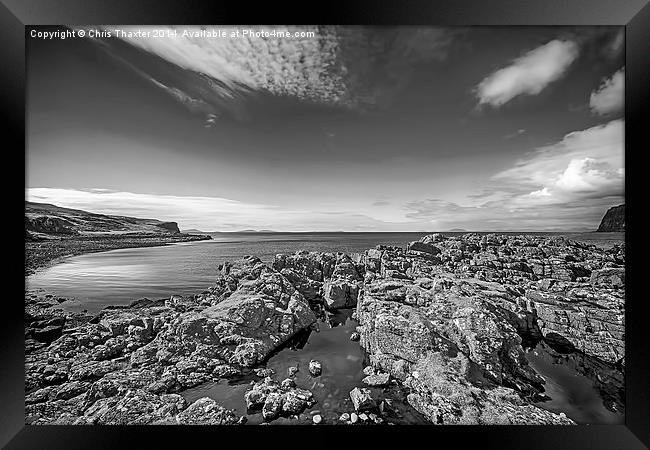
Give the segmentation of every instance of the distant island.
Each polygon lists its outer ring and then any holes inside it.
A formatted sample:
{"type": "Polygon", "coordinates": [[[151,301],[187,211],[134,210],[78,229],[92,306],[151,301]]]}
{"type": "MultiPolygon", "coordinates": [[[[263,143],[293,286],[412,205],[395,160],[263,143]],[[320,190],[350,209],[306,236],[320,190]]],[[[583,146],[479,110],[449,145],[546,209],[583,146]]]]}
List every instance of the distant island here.
{"type": "Polygon", "coordinates": [[[121,248],[145,247],[165,245],[172,243],[212,239],[209,235],[181,233],[176,222],[166,222],[160,220],[98,214],[80,210],[65,208],[49,204],[25,201],[25,270],[27,275],[61,257],[121,248]]]}
{"type": "Polygon", "coordinates": [[[623,204],[611,208],[607,211],[602,220],[596,232],[621,232],[625,231],[625,205],[623,204]]]}

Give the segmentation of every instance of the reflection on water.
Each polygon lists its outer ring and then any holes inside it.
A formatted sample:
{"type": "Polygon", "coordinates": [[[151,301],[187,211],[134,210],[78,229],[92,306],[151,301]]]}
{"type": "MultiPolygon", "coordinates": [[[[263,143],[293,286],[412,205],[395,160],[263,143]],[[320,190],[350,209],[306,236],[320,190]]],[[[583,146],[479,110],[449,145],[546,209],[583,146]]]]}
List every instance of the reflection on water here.
{"type": "Polygon", "coordinates": [[[527,351],[527,358],[531,366],[546,379],[545,394],[551,399],[537,404],[537,405],[554,412],[563,412],[570,418],[581,424],[624,424],[623,391],[623,379],[621,373],[612,368],[607,368],[605,364],[595,360],[590,362],[584,355],[576,353],[563,355],[552,350],[542,341],[535,349],[527,351]],[[589,370],[592,363],[600,365],[597,372],[589,370]]]}
{"type": "Polygon", "coordinates": [[[154,299],[168,297],[173,294],[190,295],[198,293],[213,285],[218,271],[217,267],[225,261],[237,259],[247,255],[254,255],[270,264],[277,253],[292,253],[298,250],[360,252],[379,244],[402,245],[420,238],[423,233],[363,233],[259,234],[244,233],[229,235],[214,235],[211,241],[190,242],[158,247],[120,249],[71,257],[58,264],[41,271],[27,278],[28,288],[40,288],[64,297],[73,297],[77,301],[61,304],[69,310],[78,311],[85,309],[94,313],[108,305],[124,305],[143,297],[154,299]]]}
{"type": "MultiPolygon", "coordinates": [[[[297,386],[311,390],[317,403],[302,413],[298,419],[280,418],[271,423],[278,424],[311,423],[311,414],[319,413],[325,423],[336,423],[342,413],[355,410],[348,394],[355,387],[363,387],[365,353],[358,342],[350,341],[350,336],[355,330],[358,323],[350,318],[353,310],[338,310],[327,318],[319,319],[314,330],[306,331],[267,359],[266,367],[275,370],[274,380],[281,381],[287,377],[288,368],[297,366],[299,370],[294,377],[297,386]],[[322,375],[313,377],[307,372],[310,359],[316,359],[322,363],[322,375]]],[[[245,392],[250,389],[249,382],[262,378],[252,375],[211,383],[188,390],[182,393],[189,403],[207,395],[225,407],[234,409],[240,415],[247,415],[249,424],[260,424],[263,419],[260,411],[247,411],[244,399],[245,392]]],[[[409,423],[422,424],[429,423],[421,415],[406,403],[403,394],[394,386],[386,389],[371,388],[374,399],[392,398],[397,413],[388,420],[395,423],[409,423]]]]}

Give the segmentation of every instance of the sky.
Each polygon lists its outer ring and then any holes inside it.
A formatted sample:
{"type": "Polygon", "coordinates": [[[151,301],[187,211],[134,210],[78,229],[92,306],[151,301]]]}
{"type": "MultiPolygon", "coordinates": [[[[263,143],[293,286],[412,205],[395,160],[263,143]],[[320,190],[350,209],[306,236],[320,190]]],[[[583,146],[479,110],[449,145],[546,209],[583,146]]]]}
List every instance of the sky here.
{"type": "MultiPolygon", "coordinates": [[[[288,231],[566,231],[595,229],[608,208],[624,202],[624,32],[622,27],[274,27],[157,27],[70,27],[85,32],[84,38],[30,38],[27,43],[27,102],[26,199],[94,212],[176,221],[182,229],[209,231],[265,230],[288,231]]],[[[42,27],[38,31],[55,31],[64,28],[42,27]]]]}

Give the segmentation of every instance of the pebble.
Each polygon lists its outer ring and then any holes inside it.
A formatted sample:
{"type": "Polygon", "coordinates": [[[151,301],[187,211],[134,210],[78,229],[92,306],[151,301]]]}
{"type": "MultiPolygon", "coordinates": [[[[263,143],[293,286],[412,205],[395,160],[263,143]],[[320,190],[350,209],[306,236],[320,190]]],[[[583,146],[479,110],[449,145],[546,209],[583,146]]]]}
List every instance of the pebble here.
{"type": "Polygon", "coordinates": [[[321,423],[322,419],[323,418],[319,415],[314,415],[312,419],[314,424],[318,424],[321,423]]]}
{"type": "Polygon", "coordinates": [[[368,415],[364,413],[360,413],[362,414],[359,414],[359,418],[364,421],[367,421],[368,419],[368,415]]]}
{"type": "Polygon", "coordinates": [[[340,421],[346,421],[350,420],[350,414],[348,413],[343,413],[339,418],[340,421]]]}
{"type": "Polygon", "coordinates": [[[355,413],[351,413],[350,417],[350,421],[353,423],[355,423],[359,420],[359,416],[355,413]]]}
{"type": "Polygon", "coordinates": [[[356,332],[353,332],[350,337],[350,340],[353,341],[359,341],[360,339],[360,334],[356,332]]]}
{"type": "Polygon", "coordinates": [[[288,370],[288,374],[291,378],[293,376],[299,371],[298,367],[289,367],[288,370]]]}

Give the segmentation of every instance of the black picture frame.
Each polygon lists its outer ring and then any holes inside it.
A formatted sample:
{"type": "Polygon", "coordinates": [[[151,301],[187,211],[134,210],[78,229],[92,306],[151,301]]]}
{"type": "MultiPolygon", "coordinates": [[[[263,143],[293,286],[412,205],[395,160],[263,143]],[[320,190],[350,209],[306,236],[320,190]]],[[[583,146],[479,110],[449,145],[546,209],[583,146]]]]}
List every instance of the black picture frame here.
{"type": "MultiPolygon", "coordinates": [[[[627,213],[626,222],[627,259],[626,310],[626,416],[624,425],[534,426],[507,426],[372,427],[372,438],[395,438],[416,446],[418,441],[432,445],[476,445],[482,448],[539,448],[640,449],[650,447],[650,348],[646,331],[648,300],[643,297],[643,247],[633,242],[644,239],[638,222],[642,220],[642,190],[632,188],[633,180],[641,180],[643,165],[638,162],[645,149],[646,123],[650,93],[650,7],[647,0],[477,0],[342,1],[308,5],[304,2],[217,2],[178,0],[103,1],[95,0],[3,0],[0,10],[3,61],[2,76],[3,97],[2,108],[5,130],[13,144],[5,148],[6,155],[25,147],[25,52],[26,28],[30,25],[133,24],[338,24],[486,26],[569,25],[622,25],[626,31],[625,153],[627,213]]],[[[215,445],[226,445],[226,438],[247,446],[276,442],[284,446],[309,446],[322,442],[331,445],[353,445],[352,440],[369,438],[368,429],[345,427],[241,427],[43,426],[25,426],[24,419],[24,350],[22,293],[5,296],[0,345],[0,409],[0,444],[10,449],[35,448],[120,448],[146,444],[149,448],[158,446],[199,445],[199,438],[215,445]]],[[[17,208],[6,230],[9,241],[16,241],[16,254],[23,251],[13,236],[23,236],[19,211],[25,204],[14,181],[8,190],[17,208]]],[[[18,290],[21,266],[11,262],[4,274],[18,290]]],[[[7,164],[5,171],[17,171],[7,164]]]]}

